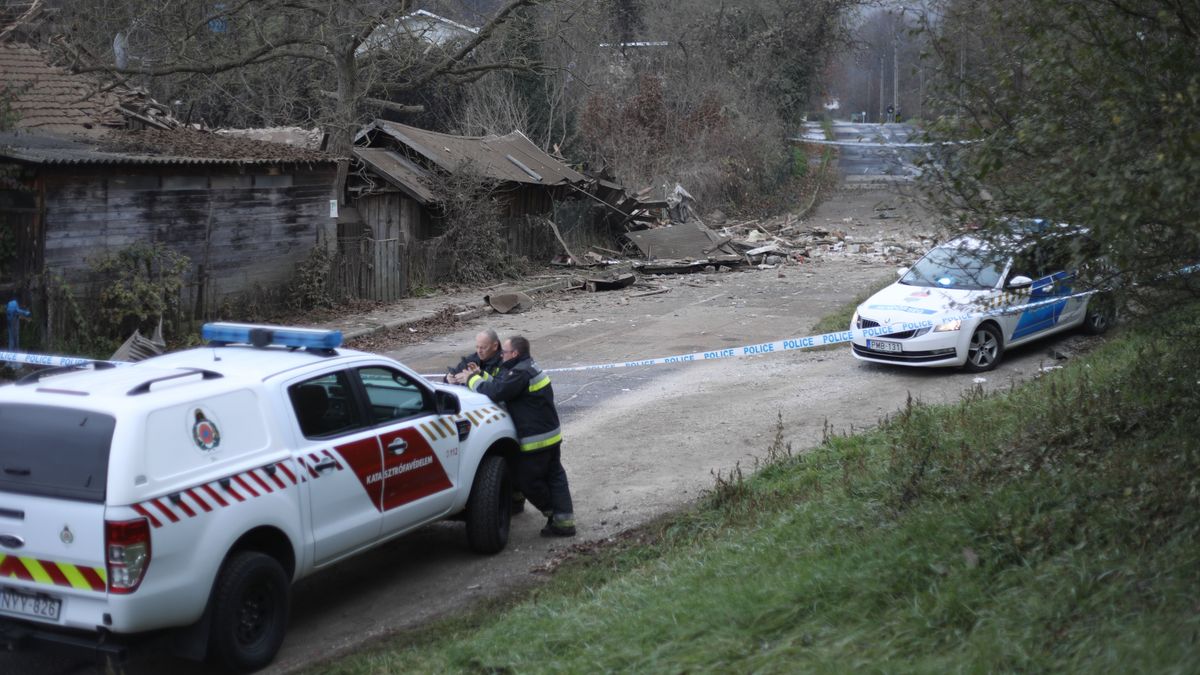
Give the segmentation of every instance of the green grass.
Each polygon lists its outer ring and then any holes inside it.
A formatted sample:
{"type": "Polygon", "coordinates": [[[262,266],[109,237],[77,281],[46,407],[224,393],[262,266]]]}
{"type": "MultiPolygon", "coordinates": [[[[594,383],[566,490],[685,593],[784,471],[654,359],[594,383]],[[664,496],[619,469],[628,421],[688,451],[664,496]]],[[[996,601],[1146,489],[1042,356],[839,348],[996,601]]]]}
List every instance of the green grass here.
{"type": "Polygon", "coordinates": [[[702,506],[649,525],[613,546],[569,562],[546,584],[526,594],[423,629],[317,670],[340,673],[425,672],[919,672],[1194,672],[1200,657],[1200,452],[1191,425],[1200,410],[1200,360],[1175,333],[1193,333],[1200,324],[1200,307],[1192,306],[1156,326],[1155,335],[1129,331],[1066,368],[1013,391],[987,396],[975,389],[955,405],[925,406],[913,401],[871,433],[832,437],[810,452],[792,453],[781,426],[763,464],[752,476],[720,476],[702,506]]]}

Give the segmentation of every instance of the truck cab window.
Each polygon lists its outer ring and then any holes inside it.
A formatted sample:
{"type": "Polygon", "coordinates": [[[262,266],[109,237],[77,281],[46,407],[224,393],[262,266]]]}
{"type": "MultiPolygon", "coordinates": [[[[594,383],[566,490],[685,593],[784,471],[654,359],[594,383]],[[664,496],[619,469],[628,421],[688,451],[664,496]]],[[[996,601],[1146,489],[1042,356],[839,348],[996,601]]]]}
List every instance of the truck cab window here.
{"type": "Polygon", "coordinates": [[[435,412],[432,396],[422,387],[402,373],[385,367],[366,367],[358,370],[370,407],[372,423],[377,424],[435,412]]]}
{"type": "Polygon", "coordinates": [[[305,381],[289,387],[289,394],[298,423],[304,436],[310,438],[322,438],[342,434],[362,427],[352,393],[347,372],[339,371],[305,381]]]}

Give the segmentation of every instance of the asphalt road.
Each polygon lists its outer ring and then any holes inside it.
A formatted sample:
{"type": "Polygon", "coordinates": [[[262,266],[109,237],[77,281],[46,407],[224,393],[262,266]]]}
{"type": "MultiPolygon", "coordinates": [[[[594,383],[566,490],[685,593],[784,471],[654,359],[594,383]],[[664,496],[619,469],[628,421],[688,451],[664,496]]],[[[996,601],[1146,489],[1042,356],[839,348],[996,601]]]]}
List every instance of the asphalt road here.
{"type": "MultiPolygon", "coordinates": [[[[917,163],[926,153],[916,129],[910,125],[901,123],[889,123],[885,124],[834,122],[833,130],[839,153],[838,163],[844,179],[851,182],[866,180],[911,180],[919,174],[917,163]]],[[[809,123],[804,130],[804,138],[825,139],[824,133],[818,123],[809,123]]]]}

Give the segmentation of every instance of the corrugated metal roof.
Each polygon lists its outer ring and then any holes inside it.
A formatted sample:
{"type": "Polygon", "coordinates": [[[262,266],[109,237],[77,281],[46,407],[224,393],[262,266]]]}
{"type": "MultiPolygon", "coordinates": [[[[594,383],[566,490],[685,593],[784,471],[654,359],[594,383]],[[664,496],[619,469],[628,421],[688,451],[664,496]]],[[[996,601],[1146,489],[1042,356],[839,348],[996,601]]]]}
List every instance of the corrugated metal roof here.
{"type": "Polygon", "coordinates": [[[394,150],[382,148],[354,148],[354,155],[379,173],[393,185],[423,204],[427,204],[437,201],[435,196],[427,186],[428,173],[394,150]]]}
{"type": "Polygon", "coordinates": [[[91,138],[70,137],[52,134],[16,131],[12,132],[0,132],[0,156],[14,160],[45,165],[274,165],[284,163],[331,163],[336,160],[327,157],[315,158],[310,156],[274,157],[253,156],[201,157],[114,150],[107,147],[104,141],[91,138]]]}
{"type": "Polygon", "coordinates": [[[501,181],[550,186],[585,182],[585,177],[541,150],[518,131],[502,136],[474,137],[454,136],[420,129],[392,122],[378,120],[361,133],[360,137],[372,129],[377,129],[423,156],[445,171],[453,173],[466,164],[489,178],[501,181]]]}

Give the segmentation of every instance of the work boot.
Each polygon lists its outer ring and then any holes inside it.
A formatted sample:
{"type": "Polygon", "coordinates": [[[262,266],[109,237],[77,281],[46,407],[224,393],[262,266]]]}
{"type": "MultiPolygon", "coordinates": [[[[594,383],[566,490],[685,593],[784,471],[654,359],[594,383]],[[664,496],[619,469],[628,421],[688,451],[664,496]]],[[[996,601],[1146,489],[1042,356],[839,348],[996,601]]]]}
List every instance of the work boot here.
{"type": "Polygon", "coordinates": [[[576,527],[573,519],[556,519],[552,517],[548,519],[546,526],[540,532],[541,536],[546,537],[571,537],[576,535],[576,527]]]}
{"type": "Polygon", "coordinates": [[[526,500],[523,493],[514,490],[511,497],[511,501],[510,514],[515,515],[524,512],[526,500]]]}

